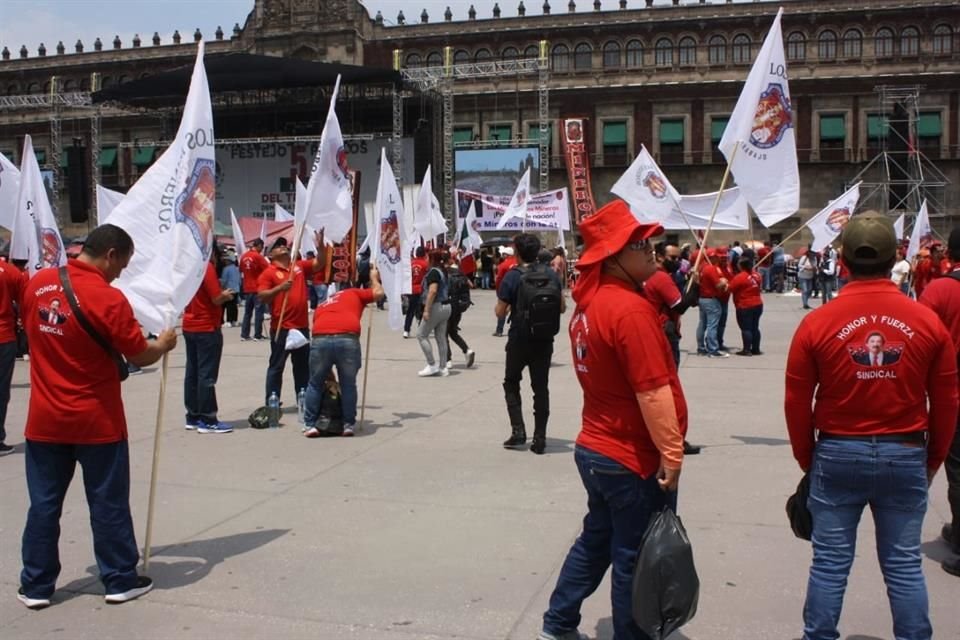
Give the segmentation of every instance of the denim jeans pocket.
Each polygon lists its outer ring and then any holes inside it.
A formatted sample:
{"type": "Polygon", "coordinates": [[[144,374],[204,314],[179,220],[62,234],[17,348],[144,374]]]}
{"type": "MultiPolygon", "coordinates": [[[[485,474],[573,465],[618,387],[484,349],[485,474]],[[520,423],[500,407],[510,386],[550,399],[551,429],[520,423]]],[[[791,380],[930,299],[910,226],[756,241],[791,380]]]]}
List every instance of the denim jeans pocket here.
{"type": "Polygon", "coordinates": [[[836,457],[822,455],[818,453],[815,458],[811,487],[810,498],[828,506],[835,507],[847,504],[854,501],[855,497],[862,493],[862,471],[860,463],[856,458],[836,457]]]}
{"type": "Polygon", "coordinates": [[[928,494],[928,484],[926,474],[926,452],[924,448],[917,447],[910,451],[904,451],[893,457],[882,459],[881,464],[881,471],[884,484],[883,489],[886,494],[884,502],[888,507],[899,510],[909,512],[926,509],[928,494]]]}
{"type": "Polygon", "coordinates": [[[639,487],[640,477],[632,471],[616,463],[591,462],[590,472],[594,480],[595,487],[609,505],[616,510],[626,508],[637,502],[639,498],[639,487]]]}

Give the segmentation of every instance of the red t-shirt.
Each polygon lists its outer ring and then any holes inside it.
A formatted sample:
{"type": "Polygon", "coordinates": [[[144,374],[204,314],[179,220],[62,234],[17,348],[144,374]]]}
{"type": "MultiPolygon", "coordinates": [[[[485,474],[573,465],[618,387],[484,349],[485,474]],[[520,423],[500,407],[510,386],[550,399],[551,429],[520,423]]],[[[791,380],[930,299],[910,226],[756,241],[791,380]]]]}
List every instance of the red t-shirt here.
{"type": "Polygon", "coordinates": [[[658,316],[661,327],[669,320],[678,320],[680,315],[672,311],[672,307],[679,303],[682,297],[681,293],[672,278],[659,267],[656,272],[643,283],[642,296],[650,302],[658,316]]]}
{"type": "Polygon", "coordinates": [[[338,291],[327,298],[325,302],[317,306],[314,312],[312,336],[348,333],[360,335],[361,331],[361,319],[364,308],[375,300],[372,289],[360,289],[352,288],[338,291]]]}
{"type": "Polygon", "coordinates": [[[583,391],[582,429],[575,443],[608,457],[646,478],[658,471],[661,457],[647,429],[636,396],[637,392],[650,391],[669,384],[672,390],[681,434],[687,432],[687,408],[670,348],[652,306],[634,291],[629,284],[608,276],[601,276],[600,286],[585,310],[575,309],[569,329],[576,374],[583,391]]]}
{"type": "Polygon", "coordinates": [[[922,295],[923,291],[932,278],[932,260],[928,257],[919,259],[914,269],[913,281],[915,290],[918,298],[922,295]]]}
{"type": "MultiPolygon", "coordinates": [[[[283,313],[283,325],[280,329],[301,329],[308,326],[308,306],[309,298],[306,286],[306,278],[312,276],[314,260],[301,260],[293,263],[293,279],[291,288],[285,293],[281,292],[271,299],[271,331],[276,331],[281,313],[283,313]],[[283,298],[288,298],[284,309],[283,298]]],[[[258,282],[258,292],[264,291],[275,288],[290,277],[290,270],[275,263],[267,267],[260,275],[258,282]]]]}
{"type": "Polygon", "coordinates": [[[849,282],[831,303],[808,314],[801,322],[791,343],[786,370],[785,415],[795,458],[805,470],[811,465],[815,429],[831,433],[851,435],[869,435],[929,431],[928,466],[935,469],[942,464],[954,435],[958,404],[957,370],[953,343],[945,327],[930,309],[909,299],[888,278],[849,282]]]}
{"type": "Polygon", "coordinates": [[[763,305],[761,294],[762,288],[762,277],[755,271],[751,272],[741,272],[734,276],[729,285],[729,290],[733,296],[735,308],[740,309],[748,309],[763,305]]]}
{"type": "Polygon", "coordinates": [[[411,294],[419,296],[422,292],[422,282],[428,269],[428,264],[426,258],[413,258],[411,261],[411,273],[412,277],[411,284],[411,294]]]}
{"type": "Polygon", "coordinates": [[[249,293],[256,293],[258,290],[258,284],[259,278],[263,271],[271,265],[264,256],[258,251],[251,249],[241,255],[239,266],[242,276],[242,292],[246,294],[249,293]]]}
{"type": "Polygon", "coordinates": [[[507,256],[498,266],[495,276],[495,289],[499,291],[499,286],[507,272],[517,264],[517,260],[515,256],[507,256]]]}
{"type": "MultiPolygon", "coordinates": [[[[951,335],[958,358],[960,361],[960,281],[956,281],[953,277],[943,277],[933,281],[924,290],[919,302],[933,310],[945,325],[951,335]]],[[[956,272],[959,268],[954,268],[956,272]]]]}
{"type": "Polygon", "coordinates": [[[208,263],[204,278],[197,292],[186,308],[184,314],[181,327],[184,332],[207,333],[219,330],[222,324],[222,307],[214,303],[213,299],[219,296],[222,292],[215,268],[212,264],[208,263]]]}
{"type": "MultiPolygon", "coordinates": [[[[717,268],[720,274],[720,277],[726,279],[728,283],[733,279],[733,274],[729,264],[718,264],[717,268]]],[[[729,288],[723,291],[718,290],[717,298],[725,305],[726,305],[730,298],[730,293],[729,288]]]]}
{"type": "Polygon", "coordinates": [[[477,270],[476,261],[472,253],[468,253],[461,258],[459,263],[461,272],[466,276],[471,279],[473,278],[477,270]]]}
{"type": "Polygon", "coordinates": [[[699,284],[701,298],[718,298],[720,293],[717,287],[722,274],[718,267],[704,263],[701,269],[699,284]]]}
{"type": "MultiPolygon", "coordinates": [[[[117,366],[111,357],[79,324],[61,290],[58,269],[49,268],[39,271],[26,285],[22,298],[23,322],[30,346],[31,364],[31,390],[25,434],[27,440],[68,444],[102,444],[122,441],[128,437],[117,366]]],[[[120,290],[111,286],[97,268],[72,258],[68,264],[68,273],[79,304],[89,322],[110,344],[127,357],[141,354],[148,346],[128,301],[120,290]]]]}
{"type": "Polygon", "coordinates": [[[15,342],[16,338],[16,314],[12,303],[20,300],[27,279],[25,274],[13,265],[6,262],[0,262],[0,344],[4,343],[15,342]]]}

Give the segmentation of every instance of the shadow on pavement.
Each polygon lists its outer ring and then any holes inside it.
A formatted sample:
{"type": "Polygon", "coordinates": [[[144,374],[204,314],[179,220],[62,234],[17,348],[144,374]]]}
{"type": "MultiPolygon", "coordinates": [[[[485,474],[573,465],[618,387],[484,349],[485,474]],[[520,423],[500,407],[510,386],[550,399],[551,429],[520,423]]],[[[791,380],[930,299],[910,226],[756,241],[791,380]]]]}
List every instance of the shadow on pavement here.
{"type": "MultiPolygon", "coordinates": [[[[595,640],[613,640],[614,636],[614,631],[612,617],[606,617],[598,620],[597,626],[595,632],[595,640]]],[[[684,635],[680,630],[666,637],[665,640],[691,640],[688,636],[684,635]]]]}
{"type": "MultiPolygon", "coordinates": [[[[394,412],[395,419],[389,422],[375,423],[369,420],[365,420],[364,422],[356,432],[356,437],[365,437],[375,435],[380,428],[400,428],[404,426],[404,422],[432,417],[432,414],[428,414],[416,412],[394,412]]],[[[369,406],[367,408],[374,408],[369,406]]]]}
{"type": "Polygon", "coordinates": [[[921,544],[921,553],[928,558],[938,563],[941,563],[946,560],[954,557],[946,542],[939,537],[921,544]]]}
{"type": "Polygon", "coordinates": [[[789,444],[789,440],[785,439],[753,436],[745,436],[731,435],[730,437],[741,442],[746,445],[780,446],[784,446],[789,444]]]}

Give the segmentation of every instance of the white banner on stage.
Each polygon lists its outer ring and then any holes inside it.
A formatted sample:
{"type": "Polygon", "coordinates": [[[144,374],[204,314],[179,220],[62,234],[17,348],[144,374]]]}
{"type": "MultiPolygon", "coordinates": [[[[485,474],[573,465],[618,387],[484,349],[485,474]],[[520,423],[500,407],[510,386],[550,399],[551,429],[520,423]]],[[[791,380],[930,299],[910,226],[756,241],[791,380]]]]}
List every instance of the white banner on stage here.
{"type": "MultiPolygon", "coordinates": [[[[570,201],[567,187],[532,195],[528,200],[526,229],[531,232],[554,231],[558,230],[570,231],[570,201]]],[[[458,206],[458,225],[462,224],[471,209],[475,210],[476,223],[475,228],[479,231],[496,231],[501,218],[513,196],[502,196],[457,189],[455,193],[458,206]]],[[[522,219],[514,219],[507,222],[502,229],[520,231],[524,225],[522,219]]]]}

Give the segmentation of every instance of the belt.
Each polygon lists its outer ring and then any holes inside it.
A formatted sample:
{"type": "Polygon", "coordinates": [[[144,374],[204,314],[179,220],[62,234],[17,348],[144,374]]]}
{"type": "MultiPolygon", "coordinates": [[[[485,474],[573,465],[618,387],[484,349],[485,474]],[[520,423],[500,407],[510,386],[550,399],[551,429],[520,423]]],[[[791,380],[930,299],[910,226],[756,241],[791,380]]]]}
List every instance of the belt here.
{"type": "Polygon", "coordinates": [[[360,334],[354,333],[336,333],[332,334],[315,334],[313,337],[318,339],[323,338],[348,337],[354,338],[358,338],[360,334]]]}
{"type": "Polygon", "coordinates": [[[841,440],[865,442],[878,443],[882,442],[905,443],[912,443],[925,444],[927,440],[927,431],[919,431],[889,434],[859,435],[834,434],[821,431],[818,435],[818,440],[841,440]]]}

